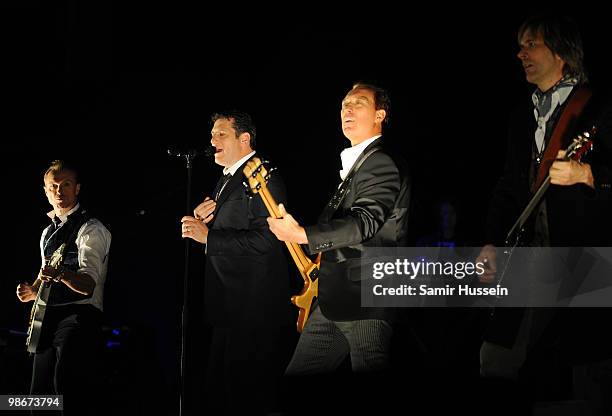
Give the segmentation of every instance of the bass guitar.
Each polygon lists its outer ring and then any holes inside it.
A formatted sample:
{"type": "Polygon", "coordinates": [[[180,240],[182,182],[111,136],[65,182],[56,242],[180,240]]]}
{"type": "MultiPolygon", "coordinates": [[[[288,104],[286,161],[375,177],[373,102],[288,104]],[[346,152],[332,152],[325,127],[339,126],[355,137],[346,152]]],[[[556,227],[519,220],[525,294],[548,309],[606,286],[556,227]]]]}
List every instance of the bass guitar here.
{"type": "MultiPolygon", "coordinates": [[[[304,281],[304,286],[299,294],[292,296],[291,301],[299,310],[297,325],[297,330],[301,333],[308,318],[311,310],[314,299],[318,296],[318,277],[320,266],[321,256],[320,252],[313,262],[305,253],[301,246],[296,243],[285,242],[290,253],[304,281]]],[[[254,157],[247,162],[243,172],[249,182],[244,184],[252,194],[259,194],[267,209],[271,217],[276,218],[281,218],[278,205],[274,199],[267,186],[271,173],[274,169],[267,170],[262,161],[258,157],[254,157]]]]}

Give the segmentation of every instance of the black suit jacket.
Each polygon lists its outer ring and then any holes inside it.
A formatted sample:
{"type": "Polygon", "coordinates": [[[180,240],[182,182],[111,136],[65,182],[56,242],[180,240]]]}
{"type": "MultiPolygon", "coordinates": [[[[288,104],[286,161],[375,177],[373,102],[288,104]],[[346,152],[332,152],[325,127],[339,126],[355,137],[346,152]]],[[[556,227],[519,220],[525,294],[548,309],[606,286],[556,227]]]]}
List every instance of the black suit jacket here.
{"type": "Polygon", "coordinates": [[[361,254],[365,247],[399,246],[405,243],[406,228],[410,199],[410,178],[406,162],[394,152],[383,146],[383,139],[379,138],[369,145],[355,163],[352,171],[324,209],[316,225],[306,228],[310,253],[323,252],[319,280],[319,302],[321,310],[326,317],[333,320],[378,319],[388,319],[390,311],[382,308],[361,308],[361,254]],[[355,168],[373,147],[378,150],[370,154],[355,172],[355,168]]]}
{"type": "MultiPolygon", "coordinates": [[[[244,164],[229,181],[219,197],[208,235],[205,275],[205,309],[207,321],[213,325],[230,327],[243,326],[268,327],[288,324],[291,320],[291,308],[287,264],[282,245],[270,231],[266,219],[269,215],[259,195],[248,196],[243,185],[244,177],[242,171],[244,164]]],[[[267,185],[278,203],[286,203],[286,193],[284,183],[276,171],[267,185]]]]}
{"type": "MultiPolygon", "coordinates": [[[[562,149],[566,148],[575,136],[595,126],[598,132],[594,137],[594,150],[581,160],[590,164],[595,183],[595,190],[583,184],[568,186],[551,185],[545,197],[551,246],[570,247],[611,246],[612,239],[612,107],[604,97],[594,95],[563,139],[562,149]]],[[[531,198],[529,172],[536,124],[533,115],[533,105],[530,99],[515,110],[511,118],[505,168],[492,196],[487,223],[487,242],[502,246],[507,233],[531,198]]],[[[606,355],[612,346],[611,336],[602,338],[598,335],[603,332],[597,325],[603,315],[601,309],[587,308],[567,308],[559,310],[551,325],[550,336],[560,339],[561,349],[575,360],[588,355],[582,350],[589,347],[591,357],[606,355]],[[598,337],[597,342],[585,342],[587,332],[591,338],[598,337]]],[[[485,336],[487,340],[506,346],[512,346],[522,318],[522,309],[510,308],[500,308],[495,311],[494,318],[485,336]]]]}

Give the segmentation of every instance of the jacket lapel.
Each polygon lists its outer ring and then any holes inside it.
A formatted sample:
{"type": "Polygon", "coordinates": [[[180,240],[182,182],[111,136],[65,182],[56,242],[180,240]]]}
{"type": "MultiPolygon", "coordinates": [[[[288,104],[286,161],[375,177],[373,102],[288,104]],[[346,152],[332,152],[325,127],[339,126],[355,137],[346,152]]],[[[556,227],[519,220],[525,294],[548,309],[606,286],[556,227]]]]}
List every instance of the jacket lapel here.
{"type": "MultiPolygon", "coordinates": [[[[236,188],[241,187],[244,179],[243,171],[244,167],[248,161],[243,163],[228,182],[225,187],[222,191],[219,197],[214,213],[215,215],[219,209],[227,199],[235,190],[236,188]]],[[[252,157],[258,156],[255,153],[252,157]]]]}
{"type": "Polygon", "coordinates": [[[350,191],[353,178],[358,170],[359,167],[369,155],[371,150],[378,146],[382,137],[382,135],[365,148],[353,165],[345,178],[333,195],[329,202],[328,202],[318,220],[327,222],[337,210],[346,196],[350,191]]]}

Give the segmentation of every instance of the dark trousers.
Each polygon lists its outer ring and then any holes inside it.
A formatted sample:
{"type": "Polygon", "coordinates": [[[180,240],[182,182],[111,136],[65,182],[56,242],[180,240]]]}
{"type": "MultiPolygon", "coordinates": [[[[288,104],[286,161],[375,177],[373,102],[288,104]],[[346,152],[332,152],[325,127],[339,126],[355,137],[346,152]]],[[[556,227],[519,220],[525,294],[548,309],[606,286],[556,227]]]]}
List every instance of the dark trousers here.
{"type": "MultiPolygon", "coordinates": [[[[34,358],[32,379],[30,393],[35,395],[50,394],[63,395],[63,415],[80,415],[97,414],[97,410],[100,406],[100,400],[104,400],[100,393],[100,386],[102,351],[102,340],[100,328],[101,313],[91,305],[69,305],[71,306],[48,307],[44,319],[40,343],[34,358]]],[[[47,416],[54,414],[47,411],[39,413],[47,416]]]]}
{"type": "Polygon", "coordinates": [[[319,414],[349,414],[356,415],[393,414],[388,405],[395,405],[395,401],[385,399],[390,396],[389,352],[393,330],[388,322],[377,319],[370,319],[350,321],[333,321],[326,318],[317,305],[310,316],[300,337],[292,358],[285,372],[284,388],[285,398],[284,409],[287,415],[296,416],[319,414]],[[346,360],[350,356],[350,367],[346,360]]]}
{"type": "Polygon", "coordinates": [[[206,379],[206,410],[212,414],[243,415],[259,415],[279,410],[280,404],[279,398],[280,382],[289,355],[286,351],[288,328],[244,328],[238,327],[228,328],[214,327],[212,337],[206,379]]]}
{"type": "Polygon", "coordinates": [[[332,372],[337,369],[348,355],[350,355],[352,370],[357,373],[385,371],[388,367],[390,344],[393,330],[389,323],[383,320],[373,319],[349,321],[332,321],[325,317],[318,306],[316,307],[309,318],[297,344],[296,349],[286,372],[290,376],[322,374],[332,372]]]}

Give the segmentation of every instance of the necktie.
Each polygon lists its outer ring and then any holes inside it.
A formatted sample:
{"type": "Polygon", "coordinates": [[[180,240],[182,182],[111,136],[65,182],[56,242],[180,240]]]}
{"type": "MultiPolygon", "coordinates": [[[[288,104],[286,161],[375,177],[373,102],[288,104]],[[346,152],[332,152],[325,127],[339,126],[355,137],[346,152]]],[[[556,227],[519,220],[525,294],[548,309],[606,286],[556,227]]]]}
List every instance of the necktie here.
{"type": "Polygon", "coordinates": [[[215,201],[218,200],[221,193],[229,180],[231,179],[232,175],[228,173],[223,176],[220,183],[217,193],[215,197],[215,201]]]}

